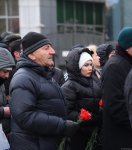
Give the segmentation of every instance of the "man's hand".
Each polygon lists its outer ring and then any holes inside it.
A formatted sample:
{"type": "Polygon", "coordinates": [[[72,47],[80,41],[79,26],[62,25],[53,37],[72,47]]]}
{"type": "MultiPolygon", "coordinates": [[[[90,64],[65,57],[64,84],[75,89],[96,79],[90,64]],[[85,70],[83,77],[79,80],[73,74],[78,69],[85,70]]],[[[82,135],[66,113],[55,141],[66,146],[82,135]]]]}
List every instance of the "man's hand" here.
{"type": "Polygon", "coordinates": [[[8,107],[4,107],[4,117],[9,118],[11,114],[10,113],[10,108],[8,107]]]}
{"type": "Polygon", "coordinates": [[[77,131],[79,127],[79,123],[69,120],[66,120],[65,126],[66,124],[65,132],[65,136],[70,137],[74,135],[77,131]]]}

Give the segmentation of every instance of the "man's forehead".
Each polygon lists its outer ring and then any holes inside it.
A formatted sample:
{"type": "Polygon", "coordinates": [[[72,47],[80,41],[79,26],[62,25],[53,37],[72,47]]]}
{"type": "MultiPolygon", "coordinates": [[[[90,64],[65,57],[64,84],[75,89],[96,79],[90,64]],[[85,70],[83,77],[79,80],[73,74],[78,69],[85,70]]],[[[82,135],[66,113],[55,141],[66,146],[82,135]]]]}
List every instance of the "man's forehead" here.
{"type": "Polygon", "coordinates": [[[0,68],[0,72],[9,72],[13,69],[11,68],[2,68],[1,70],[0,68]]]}

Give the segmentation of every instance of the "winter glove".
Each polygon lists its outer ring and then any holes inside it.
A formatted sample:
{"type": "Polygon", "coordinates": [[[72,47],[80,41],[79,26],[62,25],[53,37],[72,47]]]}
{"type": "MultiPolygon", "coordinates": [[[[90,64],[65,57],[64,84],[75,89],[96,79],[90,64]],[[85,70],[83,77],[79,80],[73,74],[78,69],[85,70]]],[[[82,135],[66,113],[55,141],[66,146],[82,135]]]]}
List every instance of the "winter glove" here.
{"type": "Polygon", "coordinates": [[[79,128],[79,123],[69,120],[66,120],[65,125],[65,132],[64,130],[65,136],[70,137],[72,137],[76,132],[79,128]]]}

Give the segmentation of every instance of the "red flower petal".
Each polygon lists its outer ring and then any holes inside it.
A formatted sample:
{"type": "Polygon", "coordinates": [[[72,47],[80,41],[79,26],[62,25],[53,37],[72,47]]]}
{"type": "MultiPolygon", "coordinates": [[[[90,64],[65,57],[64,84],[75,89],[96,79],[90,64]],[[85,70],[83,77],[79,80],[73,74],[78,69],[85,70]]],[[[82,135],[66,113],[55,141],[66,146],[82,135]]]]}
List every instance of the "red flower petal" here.
{"type": "Polygon", "coordinates": [[[79,117],[79,119],[84,120],[90,120],[91,118],[91,113],[87,111],[83,108],[82,107],[79,117]]]}
{"type": "Polygon", "coordinates": [[[99,104],[100,107],[103,107],[103,103],[102,99],[100,99],[99,104]]]}

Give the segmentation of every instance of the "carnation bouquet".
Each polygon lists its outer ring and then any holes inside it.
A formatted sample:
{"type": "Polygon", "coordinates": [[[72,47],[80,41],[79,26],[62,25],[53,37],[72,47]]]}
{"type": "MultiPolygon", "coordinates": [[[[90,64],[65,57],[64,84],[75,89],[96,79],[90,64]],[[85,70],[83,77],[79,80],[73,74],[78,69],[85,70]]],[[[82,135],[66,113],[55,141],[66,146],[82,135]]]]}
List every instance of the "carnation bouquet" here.
{"type": "MultiPolygon", "coordinates": [[[[89,139],[87,144],[85,150],[93,150],[95,146],[98,142],[100,143],[103,142],[99,140],[101,140],[99,136],[101,136],[99,134],[100,130],[99,127],[95,127],[91,135],[90,139],[89,139]]],[[[87,110],[86,110],[82,108],[81,111],[79,118],[81,118],[78,120],[83,120],[84,121],[93,119],[92,118],[91,112],[90,114],[87,110]]],[[[99,108],[101,112],[103,108],[103,101],[101,98],[99,101],[99,108]]]]}
{"type": "MultiPolygon", "coordinates": [[[[95,128],[93,131],[91,136],[90,139],[89,139],[87,144],[85,150],[93,150],[94,145],[96,142],[96,138],[98,130],[98,128],[95,128]]],[[[79,119],[78,121],[80,122],[84,121],[88,121],[92,119],[92,117],[91,113],[83,108],[82,108],[80,112],[79,119]]]]}
{"type": "Polygon", "coordinates": [[[91,120],[91,113],[83,108],[81,108],[79,116],[79,120],[78,121],[79,123],[83,121],[86,121],[91,120]]]}
{"type": "MultiPolygon", "coordinates": [[[[79,115],[78,119],[79,118],[77,121],[77,123],[83,123],[81,122],[85,121],[91,120],[91,113],[86,110],[83,108],[81,108],[79,115]]],[[[64,150],[65,149],[65,146],[68,147],[68,144],[70,144],[70,138],[69,137],[65,137],[62,141],[60,145],[58,150],[64,150]]],[[[69,148],[66,148],[67,149],[69,148]]]]}

